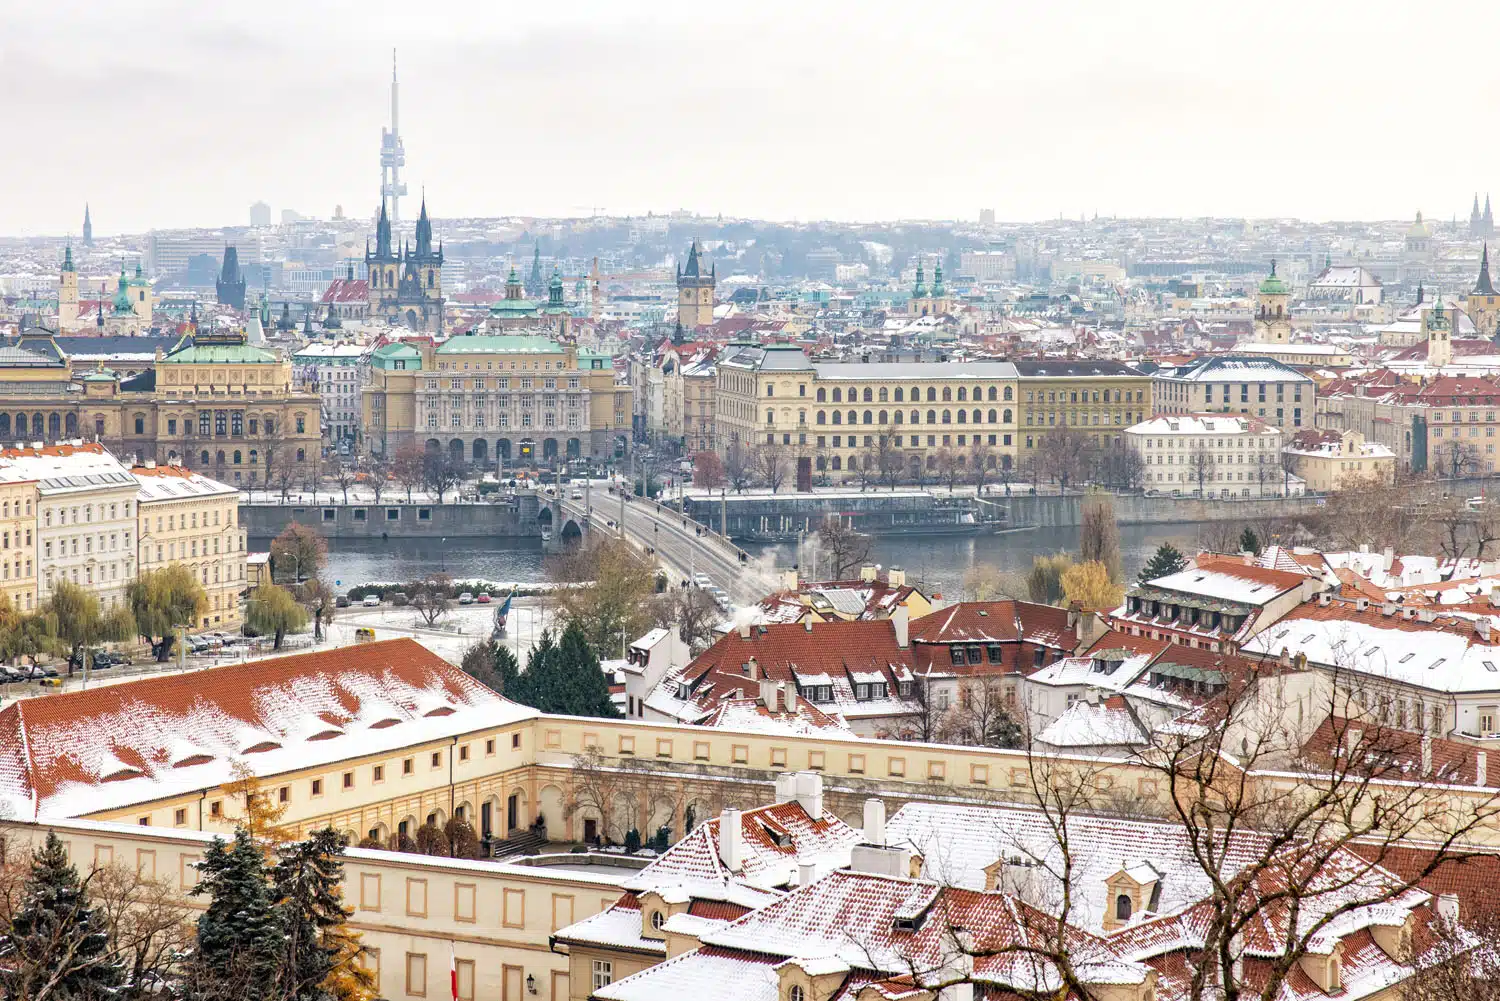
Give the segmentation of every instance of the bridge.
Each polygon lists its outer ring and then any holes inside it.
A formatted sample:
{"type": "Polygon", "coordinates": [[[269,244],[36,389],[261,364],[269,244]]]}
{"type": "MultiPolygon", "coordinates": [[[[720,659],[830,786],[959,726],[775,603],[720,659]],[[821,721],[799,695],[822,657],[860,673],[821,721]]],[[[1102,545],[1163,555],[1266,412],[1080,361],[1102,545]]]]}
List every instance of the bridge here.
{"type": "Polygon", "coordinates": [[[649,500],[625,494],[618,488],[603,491],[588,483],[582,491],[560,488],[558,497],[547,502],[538,517],[544,530],[551,530],[546,549],[552,552],[581,543],[593,533],[603,533],[623,538],[643,552],[652,552],[656,561],[670,571],[674,583],[702,572],[728,593],[735,604],[751,604],[775,587],[772,575],[754,563],[733,541],[676,511],[649,500]],[[574,500],[574,492],[583,494],[574,500]]]}

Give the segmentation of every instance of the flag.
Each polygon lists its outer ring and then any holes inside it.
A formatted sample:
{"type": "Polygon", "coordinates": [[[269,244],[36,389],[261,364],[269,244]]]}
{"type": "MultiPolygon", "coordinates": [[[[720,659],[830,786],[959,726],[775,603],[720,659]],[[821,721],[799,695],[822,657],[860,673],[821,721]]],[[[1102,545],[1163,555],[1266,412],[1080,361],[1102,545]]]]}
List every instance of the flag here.
{"type": "Polygon", "coordinates": [[[454,1001],[458,1001],[459,997],[459,991],[456,964],[456,957],[454,953],[453,945],[450,941],[450,979],[451,997],[454,1001]]]}

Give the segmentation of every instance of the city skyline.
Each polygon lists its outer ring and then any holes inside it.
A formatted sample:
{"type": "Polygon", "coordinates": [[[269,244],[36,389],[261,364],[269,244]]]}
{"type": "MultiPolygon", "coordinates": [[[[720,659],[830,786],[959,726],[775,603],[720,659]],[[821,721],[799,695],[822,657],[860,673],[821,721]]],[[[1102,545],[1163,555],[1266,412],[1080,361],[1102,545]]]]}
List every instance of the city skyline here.
{"type": "MultiPolygon", "coordinates": [[[[1168,4],[1150,17],[1093,4],[1074,12],[976,7],[926,19],[906,8],[772,6],[755,14],[666,3],[645,11],[602,4],[496,11],[467,3],[438,4],[424,20],[399,5],[378,5],[352,20],[325,6],[276,3],[204,13],[173,0],[159,0],[140,15],[152,29],[140,45],[121,46],[115,18],[81,19],[72,5],[0,12],[4,79],[18,120],[46,123],[45,154],[11,160],[0,232],[22,235],[77,233],[88,200],[98,234],[243,223],[254,200],[316,216],[371,216],[378,201],[378,138],[389,117],[390,48],[400,48],[405,179],[438,217],[627,215],[679,210],[777,220],[974,219],[982,207],[1013,221],[1085,216],[1382,219],[1462,217],[1500,155],[1500,142],[1470,124],[1486,116],[1491,60],[1456,60],[1393,89],[1374,86],[1387,64],[1406,58],[1398,40],[1429,38],[1441,17],[1394,7],[1382,14],[1272,5],[1230,14],[1168,4]]],[[[1465,10],[1465,31],[1482,38],[1493,12],[1465,10]]]]}

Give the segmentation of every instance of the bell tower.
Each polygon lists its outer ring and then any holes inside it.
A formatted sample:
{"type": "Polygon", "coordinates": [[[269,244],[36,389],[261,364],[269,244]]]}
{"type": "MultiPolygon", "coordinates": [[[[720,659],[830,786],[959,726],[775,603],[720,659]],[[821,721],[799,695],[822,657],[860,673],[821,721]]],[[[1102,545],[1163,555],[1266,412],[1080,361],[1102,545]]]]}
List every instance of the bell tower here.
{"type": "Polygon", "coordinates": [[[1440,294],[1435,300],[1433,308],[1424,315],[1424,325],[1426,329],[1428,349],[1427,362],[1431,368],[1439,368],[1451,364],[1453,357],[1453,349],[1451,340],[1452,326],[1445,315],[1440,294]]]}
{"type": "Polygon", "coordinates": [[[690,249],[686,266],[679,265],[677,276],[678,298],[678,324],[685,328],[692,328],[713,323],[714,293],[716,282],[716,266],[711,265],[710,272],[705,275],[701,272],[700,245],[695,237],[690,249]]]}
{"type": "Polygon", "coordinates": [[[1493,338],[1497,335],[1497,320],[1500,320],[1500,294],[1493,286],[1489,271],[1488,262],[1487,243],[1483,249],[1479,272],[1476,284],[1465,300],[1466,311],[1481,336],[1493,338]]]}
{"type": "Polygon", "coordinates": [[[77,326],[79,310],[79,297],[78,278],[70,244],[65,248],[65,254],[60,273],[58,316],[58,331],[64,332],[77,326]]]}
{"type": "Polygon", "coordinates": [[[1291,323],[1289,309],[1290,290],[1276,274],[1276,262],[1273,258],[1269,275],[1260,283],[1257,294],[1257,307],[1254,325],[1256,343],[1285,344],[1291,341],[1291,323]]]}

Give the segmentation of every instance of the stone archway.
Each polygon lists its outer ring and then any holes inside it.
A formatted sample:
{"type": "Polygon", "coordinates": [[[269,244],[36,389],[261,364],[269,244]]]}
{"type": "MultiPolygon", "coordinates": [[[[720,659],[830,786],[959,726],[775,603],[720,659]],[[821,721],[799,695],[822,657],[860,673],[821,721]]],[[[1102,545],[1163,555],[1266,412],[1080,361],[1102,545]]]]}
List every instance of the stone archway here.
{"type": "Polygon", "coordinates": [[[428,438],[425,443],[425,448],[428,453],[438,453],[441,449],[441,444],[439,440],[435,438],[428,438]]]}
{"type": "Polygon", "coordinates": [[[543,459],[547,461],[555,461],[558,455],[558,443],[556,438],[546,438],[543,442],[543,459]]]}
{"type": "Polygon", "coordinates": [[[448,449],[451,458],[456,462],[463,463],[465,456],[465,449],[463,440],[455,438],[449,442],[448,449]]]}
{"type": "Polygon", "coordinates": [[[569,459],[578,459],[581,455],[581,440],[575,437],[567,439],[566,448],[566,454],[569,459]]]}
{"type": "Polygon", "coordinates": [[[511,441],[507,438],[502,438],[497,442],[496,447],[497,458],[507,462],[511,460],[511,441]]]}
{"type": "Polygon", "coordinates": [[[474,463],[484,463],[488,461],[488,446],[485,439],[480,438],[473,441],[471,452],[474,463]]]}
{"type": "Polygon", "coordinates": [[[560,534],[560,539],[564,546],[576,546],[581,544],[582,540],[582,531],[580,526],[575,520],[569,519],[564,525],[560,534]]]}

